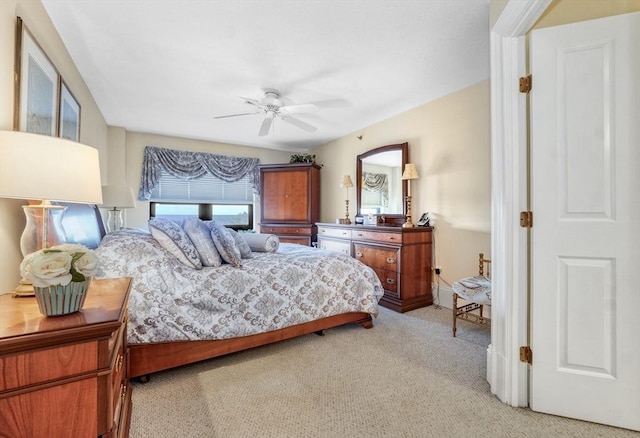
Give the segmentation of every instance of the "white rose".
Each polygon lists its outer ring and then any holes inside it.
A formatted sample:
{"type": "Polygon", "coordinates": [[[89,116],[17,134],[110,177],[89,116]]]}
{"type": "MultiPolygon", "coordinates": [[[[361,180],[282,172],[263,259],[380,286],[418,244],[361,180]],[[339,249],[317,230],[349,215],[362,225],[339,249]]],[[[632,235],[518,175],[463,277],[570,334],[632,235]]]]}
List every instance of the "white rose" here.
{"type": "Polygon", "coordinates": [[[30,274],[31,268],[31,260],[38,255],[40,255],[44,252],[41,249],[40,251],[34,252],[26,255],[20,265],[20,272],[23,278],[28,278],[30,274]]]}
{"type": "Polygon", "coordinates": [[[98,259],[96,255],[91,251],[84,253],[74,264],[76,271],[81,274],[87,278],[93,276],[97,270],[98,266],[98,259]]]}
{"type": "Polygon", "coordinates": [[[72,278],[70,271],[72,256],[65,252],[47,252],[49,253],[38,254],[28,259],[27,279],[31,281],[34,286],[39,287],[46,287],[56,285],[66,285],[70,283],[72,278]]]}

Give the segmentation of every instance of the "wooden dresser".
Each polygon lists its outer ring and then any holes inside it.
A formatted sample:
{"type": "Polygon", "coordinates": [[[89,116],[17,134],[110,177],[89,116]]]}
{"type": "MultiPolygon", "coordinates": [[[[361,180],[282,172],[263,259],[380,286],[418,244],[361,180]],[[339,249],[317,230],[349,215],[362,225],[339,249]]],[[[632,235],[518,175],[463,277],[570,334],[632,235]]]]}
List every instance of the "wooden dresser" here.
{"type": "Polygon", "coordinates": [[[59,438],[128,437],[131,408],[131,390],[128,378],[128,350],[126,341],[127,307],[131,278],[92,280],[84,306],[78,313],[48,318],[40,313],[34,297],[14,298],[10,295],[0,296],[0,435],[14,437],[54,437],[59,438]]]}
{"type": "Polygon", "coordinates": [[[316,241],[317,229],[315,222],[319,221],[320,201],[320,168],[317,164],[303,163],[291,163],[293,164],[259,165],[261,181],[261,195],[260,232],[278,235],[281,242],[297,243],[309,246],[316,241]]]}
{"type": "Polygon", "coordinates": [[[380,304],[396,311],[403,312],[432,304],[431,280],[432,250],[432,227],[405,228],[392,226],[371,226],[318,223],[318,248],[339,251],[352,256],[374,269],[383,285],[385,292],[380,304]]]}

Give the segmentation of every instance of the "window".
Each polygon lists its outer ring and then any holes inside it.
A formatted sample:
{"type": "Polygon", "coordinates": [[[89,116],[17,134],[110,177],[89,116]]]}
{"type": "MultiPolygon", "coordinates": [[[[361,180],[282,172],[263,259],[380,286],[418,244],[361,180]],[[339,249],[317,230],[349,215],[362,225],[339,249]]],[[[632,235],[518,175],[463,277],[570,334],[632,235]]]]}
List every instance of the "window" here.
{"type": "Polygon", "coordinates": [[[237,230],[248,230],[253,229],[253,204],[229,204],[189,203],[177,203],[155,202],[150,202],[150,217],[161,217],[174,220],[179,220],[190,216],[194,216],[198,217],[202,220],[215,220],[216,222],[237,230]]]}
{"type": "Polygon", "coordinates": [[[361,191],[361,210],[362,214],[366,214],[370,213],[375,214],[379,214],[384,204],[384,198],[383,193],[381,189],[368,189],[366,188],[361,191]]]}
{"type": "Polygon", "coordinates": [[[253,190],[248,176],[230,184],[210,174],[206,174],[200,178],[189,180],[180,179],[169,175],[166,171],[162,171],[159,182],[151,194],[150,217],[165,217],[175,219],[184,218],[188,216],[196,216],[203,220],[214,220],[235,229],[253,229],[253,207],[254,199],[253,190]]]}

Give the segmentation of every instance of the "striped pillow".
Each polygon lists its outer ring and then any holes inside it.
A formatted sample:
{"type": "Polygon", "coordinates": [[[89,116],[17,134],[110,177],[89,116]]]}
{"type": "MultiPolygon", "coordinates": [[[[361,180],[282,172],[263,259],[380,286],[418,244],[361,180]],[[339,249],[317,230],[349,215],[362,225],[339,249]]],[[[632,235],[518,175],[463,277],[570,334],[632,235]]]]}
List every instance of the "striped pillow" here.
{"type": "Polygon", "coordinates": [[[183,228],[194,245],[198,253],[203,266],[210,267],[219,267],[222,263],[222,259],[212,239],[211,233],[206,223],[195,217],[188,217],[183,224],[183,228]]]}

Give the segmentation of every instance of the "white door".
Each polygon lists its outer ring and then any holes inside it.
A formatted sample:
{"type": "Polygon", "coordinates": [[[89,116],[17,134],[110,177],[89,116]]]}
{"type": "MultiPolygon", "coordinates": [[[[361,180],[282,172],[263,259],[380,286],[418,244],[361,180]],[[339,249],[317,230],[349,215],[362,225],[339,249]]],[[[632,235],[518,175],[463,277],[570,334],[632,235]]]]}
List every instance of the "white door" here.
{"type": "Polygon", "coordinates": [[[640,12],[533,31],[531,37],[531,72],[533,76],[531,98],[531,202],[534,226],[531,231],[531,346],[533,353],[531,372],[530,405],[533,410],[632,429],[640,429],[640,12]]]}

